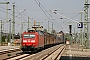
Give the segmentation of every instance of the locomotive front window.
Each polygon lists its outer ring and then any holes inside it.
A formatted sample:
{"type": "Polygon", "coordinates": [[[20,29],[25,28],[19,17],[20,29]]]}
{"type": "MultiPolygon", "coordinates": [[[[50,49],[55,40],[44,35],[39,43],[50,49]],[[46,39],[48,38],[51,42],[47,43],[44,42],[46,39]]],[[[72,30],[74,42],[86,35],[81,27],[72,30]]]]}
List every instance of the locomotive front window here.
{"type": "Polygon", "coordinates": [[[24,38],[35,38],[35,34],[26,34],[25,33],[24,38]]]}
{"type": "Polygon", "coordinates": [[[24,38],[29,38],[29,36],[30,35],[26,34],[25,33],[24,38]]]}
{"type": "Polygon", "coordinates": [[[32,34],[31,33],[30,38],[35,38],[35,36],[36,35],[32,34]]]}

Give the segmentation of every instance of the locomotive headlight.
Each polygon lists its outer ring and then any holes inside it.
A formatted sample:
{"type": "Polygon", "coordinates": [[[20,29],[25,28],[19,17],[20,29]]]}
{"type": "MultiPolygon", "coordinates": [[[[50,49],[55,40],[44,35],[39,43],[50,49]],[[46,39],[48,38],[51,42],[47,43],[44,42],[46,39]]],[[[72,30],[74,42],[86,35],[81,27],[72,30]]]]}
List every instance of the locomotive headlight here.
{"type": "Polygon", "coordinates": [[[23,42],[27,42],[27,40],[23,40],[23,42]]]}
{"type": "Polygon", "coordinates": [[[35,40],[31,40],[31,42],[35,42],[35,40]]]}

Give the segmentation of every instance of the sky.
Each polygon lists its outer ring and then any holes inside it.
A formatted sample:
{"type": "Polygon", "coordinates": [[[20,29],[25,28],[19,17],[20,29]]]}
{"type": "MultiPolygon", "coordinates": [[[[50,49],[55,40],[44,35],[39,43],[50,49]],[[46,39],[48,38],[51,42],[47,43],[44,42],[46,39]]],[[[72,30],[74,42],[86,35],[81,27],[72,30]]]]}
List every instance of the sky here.
{"type": "MultiPolygon", "coordinates": [[[[14,3],[15,5],[15,17],[16,15],[15,20],[15,33],[21,32],[22,28],[21,30],[21,22],[27,22],[23,24],[23,31],[27,30],[27,27],[28,17],[30,17],[30,29],[32,26],[34,21],[36,20],[36,22],[40,22],[40,24],[45,28],[43,29],[48,29],[48,20],[49,22],[49,33],[52,29],[52,22],[53,24],[53,29],[57,31],[57,32],[62,31],[67,32],[69,31],[69,27],[68,27],[71,23],[72,25],[72,32],[79,32],[79,30],[81,29],[77,28],[77,23],[75,21],[78,21],[79,23],[80,19],[80,12],[83,11],[84,11],[84,5],[85,1],[86,0],[0,0],[0,2],[10,2],[10,4],[8,4],[8,9],[11,9],[11,10],[8,11],[8,20],[10,20],[10,17],[12,21],[12,6],[14,3]],[[54,10],[57,10],[57,12],[59,15],[53,13],[54,10]],[[65,19],[63,17],[69,18],[69,19],[65,19]],[[71,19],[74,21],[68,20],[70,19],[71,19]],[[62,18],[64,19],[60,19],[61,18],[62,18]],[[63,16],[60,16],[61,15],[63,16]]],[[[9,32],[9,22],[7,24],[6,19],[6,4],[0,4],[0,19],[4,22],[3,29],[4,32],[9,32]]],[[[83,19],[81,20],[84,20],[84,12],[83,13],[82,17],[83,19]]],[[[90,11],[89,13],[89,18],[90,16],[90,11]]],[[[87,1],[90,3],[90,0],[87,1]]],[[[88,9],[89,11],[90,9],[90,8],[88,9]]],[[[89,19],[90,21],[90,18],[89,19]]]]}

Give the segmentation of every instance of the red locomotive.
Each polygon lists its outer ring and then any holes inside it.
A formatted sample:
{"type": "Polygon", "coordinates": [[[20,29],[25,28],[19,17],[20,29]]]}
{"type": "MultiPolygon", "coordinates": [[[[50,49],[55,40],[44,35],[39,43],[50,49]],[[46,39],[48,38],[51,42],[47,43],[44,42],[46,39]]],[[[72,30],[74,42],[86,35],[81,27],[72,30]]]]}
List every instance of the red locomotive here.
{"type": "Polygon", "coordinates": [[[22,37],[22,49],[21,47],[22,51],[34,51],[44,48],[55,45],[59,43],[64,42],[59,39],[61,38],[53,34],[45,33],[43,31],[37,30],[30,30],[27,32],[23,32],[22,37]]]}

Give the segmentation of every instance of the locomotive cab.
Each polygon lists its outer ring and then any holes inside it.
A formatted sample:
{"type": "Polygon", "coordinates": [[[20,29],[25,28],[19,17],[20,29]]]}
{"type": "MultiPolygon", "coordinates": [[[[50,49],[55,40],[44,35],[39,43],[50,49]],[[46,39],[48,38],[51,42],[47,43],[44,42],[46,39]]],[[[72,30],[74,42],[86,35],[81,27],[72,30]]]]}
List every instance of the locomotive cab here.
{"type": "Polygon", "coordinates": [[[30,30],[32,31],[24,32],[22,35],[22,51],[32,51],[36,50],[41,47],[44,46],[44,36],[40,31],[30,30]]]}

